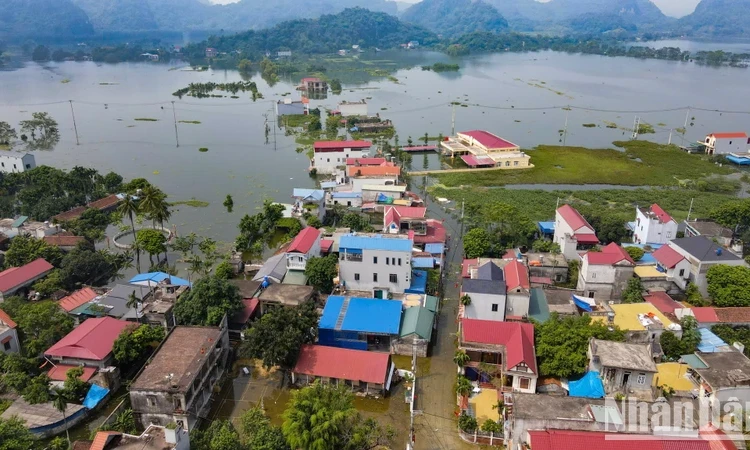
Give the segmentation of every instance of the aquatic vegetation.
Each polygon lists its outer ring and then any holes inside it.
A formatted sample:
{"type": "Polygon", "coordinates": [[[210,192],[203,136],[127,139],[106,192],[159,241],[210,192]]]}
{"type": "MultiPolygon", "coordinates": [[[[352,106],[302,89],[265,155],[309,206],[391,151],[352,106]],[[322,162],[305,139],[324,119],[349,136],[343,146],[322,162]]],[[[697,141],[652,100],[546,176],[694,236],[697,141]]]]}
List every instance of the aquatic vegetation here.
{"type": "Polygon", "coordinates": [[[208,148],[204,147],[200,147],[202,148],[199,148],[199,152],[208,152],[208,148]]]}
{"type": "Polygon", "coordinates": [[[137,121],[154,122],[158,121],[158,119],[152,118],[136,118],[133,120],[137,121]]]}
{"type": "Polygon", "coordinates": [[[180,120],[179,123],[190,124],[199,124],[203,123],[201,121],[193,120],[180,120]]]}
{"type": "Polygon", "coordinates": [[[588,128],[593,128],[598,126],[594,123],[585,123],[581,126],[588,128]]]}

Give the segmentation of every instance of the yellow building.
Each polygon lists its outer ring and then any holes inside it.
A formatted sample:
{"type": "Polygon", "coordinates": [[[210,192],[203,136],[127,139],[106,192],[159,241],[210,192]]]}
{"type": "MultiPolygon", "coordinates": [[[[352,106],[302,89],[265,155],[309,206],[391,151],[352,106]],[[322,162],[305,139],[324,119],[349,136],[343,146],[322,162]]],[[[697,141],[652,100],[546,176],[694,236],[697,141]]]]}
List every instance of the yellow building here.
{"type": "MultiPolygon", "coordinates": [[[[670,329],[670,326],[674,326],[674,323],[662,313],[653,305],[647,302],[642,303],[622,304],[609,305],[614,313],[614,324],[622,330],[629,331],[639,331],[665,329],[670,329]]],[[[607,317],[597,316],[592,319],[608,323],[607,317]]]]}

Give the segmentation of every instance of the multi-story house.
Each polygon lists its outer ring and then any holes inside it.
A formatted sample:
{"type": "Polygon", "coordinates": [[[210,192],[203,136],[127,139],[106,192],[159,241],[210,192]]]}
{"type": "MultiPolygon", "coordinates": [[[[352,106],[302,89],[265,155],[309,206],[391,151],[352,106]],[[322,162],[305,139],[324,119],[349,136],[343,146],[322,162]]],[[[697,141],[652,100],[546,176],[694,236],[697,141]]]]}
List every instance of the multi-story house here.
{"type": "Polygon", "coordinates": [[[583,291],[584,295],[590,298],[595,298],[603,301],[620,300],[622,293],[625,289],[629,280],[634,276],[635,263],[628,253],[619,245],[612,243],[603,248],[598,252],[588,252],[583,255],[578,279],[577,290],[583,291]]]}
{"type": "Polygon", "coordinates": [[[308,227],[299,232],[287,249],[286,253],[288,270],[294,270],[305,271],[307,260],[312,257],[320,256],[320,251],[321,231],[312,227],[308,227]]]}
{"type": "Polygon", "coordinates": [[[740,257],[703,236],[681,238],[671,241],[668,245],[687,260],[690,265],[690,271],[688,276],[688,280],[696,285],[704,296],[708,296],[707,287],[706,274],[711,266],[720,265],[746,266],[745,261],[740,257]]]}
{"type": "Polygon", "coordinates": [[[595,230],[581,215],[578,211],[569,205],[565,204],[557,209],[555,220],[555,227],[553,241],[559,245],[562,253],[568,260],[576,260],[578,257],[578,251],[585,250],[599,243],[595,230]]]}
{"type": "Polygon", "coordinates": [[[647,208],[636,208],[636,217],[633,241],[639,244],[665,244],[669,241],[676,238],[678,223],[656,203],[647,208]]]}
{"type": "Polygon", "coordinates": [[[371,291],[374,298],[387,298],[389,293],[403,293],[410,288],[412,272],[411,261],[413,240],[404,235],[373,235],[349,234],[341,237],[339,244],[339,260],[340,279],[347,290],[371,291]]]}
{"type": "Polygon", "coordinates": [[[367,155],[372,144],[367,141],[319,141],[314,143],[314,155],[311,161],[311,166],[310,170],[314,170],[319,174],[336,174],[340,167],[345,167],[348,158],[361,158],[367,155]]]}

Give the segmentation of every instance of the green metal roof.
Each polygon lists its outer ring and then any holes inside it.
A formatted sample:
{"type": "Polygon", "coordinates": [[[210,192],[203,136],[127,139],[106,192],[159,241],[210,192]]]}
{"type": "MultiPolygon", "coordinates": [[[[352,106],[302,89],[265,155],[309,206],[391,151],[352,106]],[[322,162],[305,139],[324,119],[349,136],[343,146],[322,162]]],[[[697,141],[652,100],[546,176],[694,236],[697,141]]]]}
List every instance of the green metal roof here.
{"type": "Polygon", "coordinates": [[[282,284],[303,286],[307,284],[307,278],[304,273],[304,271],[292,270],[288,270],[282,282],[282,284]]]}
{"type": "Polygon", "coordinates": [[[415,334],[421,339],[430,340],[433,328],[434,319],[435,313],[423,307],[410,307],[404,311],[403,316],[400,334],[402,338],[410,335],[415,334]]]}
{"type": "Polygon", "coordinates": [[[20,216],[13,222],[11,226],[12,228],[16,228],[21,226],[28,220],[28,216],[20,216]]]}
{"type": "Polygon", "coordinates": [[[439,301],[437,297],[427,295],[425,299],[424,306],[426,308],[434,313],[436,313],[438,309],[439,301]]]}
{"type": "Polygon", "coordinates": [[[542,323],[546,322],[550,317],[549,307],[544,292],[542,288],[532,288],[530,294],[528,317],[542,323]]]}
{"type": "Polygon", "coordinates": [[[680,356],[680,361],[689,365],[693,369],[704,369],[708,367],[697,355],[693,354],[689,354],[680,356]]]}

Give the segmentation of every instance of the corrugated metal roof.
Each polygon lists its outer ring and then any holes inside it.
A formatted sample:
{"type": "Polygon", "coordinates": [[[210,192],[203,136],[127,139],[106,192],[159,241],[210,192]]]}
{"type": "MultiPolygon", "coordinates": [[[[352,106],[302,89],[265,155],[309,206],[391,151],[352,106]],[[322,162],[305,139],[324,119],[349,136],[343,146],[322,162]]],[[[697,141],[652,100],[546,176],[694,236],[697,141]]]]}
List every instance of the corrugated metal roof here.
{"type": "Polygon", "coordinates": [[[267,259],[261,268],[252,279],[255,281],[263,281],[266,276],[267,276],[277,282],[281,282],[286,274],[286,255],[282,253],[281,254],[275,255],[267,259]]]}
{"type": "Polygon", "coordinates": [[[584,227],[591,228],[589,229],[593,230],[593,228],[582,216],[577,210],[568,204],[565,204],[556,210],[561,216],[574,231],[576,231],[584,227]]]}
{"type": "Polygon", "coordinates": [[[534,345],[534,327],[531,323],[509,322],[469,319],[462,319],[462,342],[470,342],[488,344],[501,345],[505,347],[507,369],[513,368],[523,361],[533,373],[537,373],[536,359],[534,345]]]}
{"type": "Polygon", "coordinates": [[[324,198],[325,194],[323,190],[313,189],[298,188],[294,188],[292,197],[296,198],[300,198],[304,200],[309,199],[309,200],[318,201],[322,200],[324,198]]]}
{"type": "Polygon", "coordinates": [[[62,357],[91,360],[104,360],[112,350],[112,346],[122,330],[134,324],[109,317],[88,319],[51,347],[45,352],[45,356],[62,357]]]}
{"type": "Polygon", "coordinates": [[[542,323],[546,322],[550,317],[550,312],[548,303],[546,297],[542,288],[532,288],[530,293],[528,317],[542,323]]]}
{"type": "Polygon", "coordinates": [[[356,350],[318,345],[305,345],[301,347],[299,356],[293,372],[315,376],[380,384],[385,384],[388,376],[390,357],[390,353],[356,350]]]}
{"type": "Polygon", "coordinates": [[[61,308],[67,312],[71,312],[71,311],[96,298],[98,294],[90,288],[83,288],[83,289],[76,291],[69,295],[61,299],[58,304],[61,308]]]}
{"type": "Polygon", "coordinates": [[[305,254],[310,251],[320,236],[320,230],[313,227],[307,227],[298,233],[287,249],[287,253],[301,253],[305,254]]]}
{"type": "Polygon", "coordinates": [[[411,261],[412,261],[412,267],[417,268],[426,268],[430,269],[435,267],[435,258],[431,257],[413,257],[411,261]]]}
{"type": "Polygon", "coordinates": [[[445,250],[445,245],[442,243],[427,243],[429,244],[425,244],[425,250],[426,252],[434,255],[439,254],[443,254],[445,250]]]}
{"type": "Polygon", "coordinates": [[[678,252],[668,245],[664,245],[652,253],[652,257],[659,263],[668,269],[674,268],[677,264],[685,258],[678,252]]]}
{"type": "Polygon", "coordinates": [[[52,270],[54,267],[44,259],[40,258],[21,267],[14,267],[6,270],[0,273],[0,292],[6,292],[15,289],[52,270]]]}
{"type": "Polygon", "coordinates": [[[12,228],[17,228],[21,226],[28,220],[28,216],[19,216],[11,225],[12,228]]]}
{"type": "Polygon", "coordinates": [[[400,337],[406,337],[415,334],[420,338],[429,341],[431,338],[435,314],[426,308],[414,306],[406,309],[403,314],[403,320],[400,332],[400,337]]]}
{"type": "Polygon", "coordinates": [[[346,301],[343,296],[329,296],[319,323],[319,328],[347,331],[356,331],[368,333],[389,334],[394,335],[398,334],[401,320],[402,302],[395,300],[360,298],[350,298],[340,327],[336,327],[344,305],[346,301]]]}
{"type": "Polygon", "coordinates": [[[398,251],[405,252],[411,252],[413,245],[413,241],[409,239],[390,237],[383,237],[382,235],[366,236],[349,234],[341,237],[339,243],[339,249],[350,249],[373,250],[398,251]]]}

